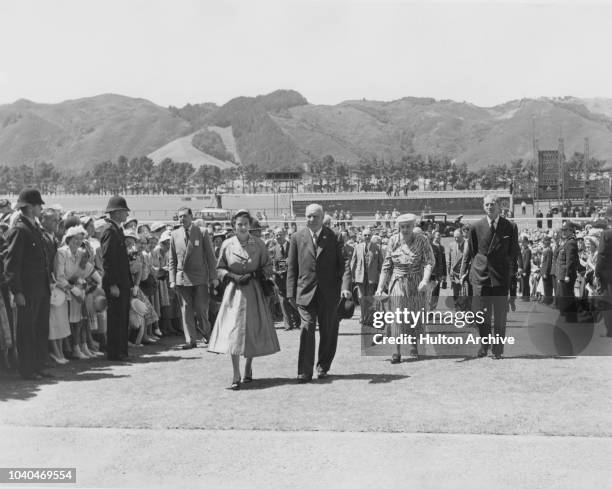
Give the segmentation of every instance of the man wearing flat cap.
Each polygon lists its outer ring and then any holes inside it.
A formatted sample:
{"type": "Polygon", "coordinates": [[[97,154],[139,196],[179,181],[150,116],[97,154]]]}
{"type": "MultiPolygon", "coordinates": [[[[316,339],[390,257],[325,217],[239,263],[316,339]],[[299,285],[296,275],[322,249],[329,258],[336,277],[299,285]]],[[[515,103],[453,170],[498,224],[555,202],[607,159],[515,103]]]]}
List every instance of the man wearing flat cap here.
{"type": "MultiPolygon", "coordinates": [[[[488,337],[491,333],[492,321],[495,337],[505,337],[507,313],[507,303],[512,265],[520,253],[516,227],[509,221],[500,215],[500,204],[498,196],[494,194],[489,194],[484,197],[483,204],[486,216],[471,227],[468,238],[468,250],[461,268],[461,276],[463,281],[469,278],[472,285],[473,293],[472,307],[474,312],[484,311],[484,321],[479,326],[480,337],[488,337]]],[[[492,349],[493,358],[498,359],[502,358],[503,350],[503,344],[494,344],[492,349]]],[[[481,346],[478,352],[478,358],[487,356],[488,344],[481,346]]],[[[518,271],[522,273],[520,266],[518,271]]]]}
{"type": "Polygon", "coordinates": [[[128,336],[129,314],[133,283],[122,225],[126,220],[130,211],[124,198],[116,195],[110,198],[106,210],[107,216],[106,225],[101,234],[100,245],[102,259],[103,275],[102,283],[107,299],[107,359],[123,361],[128,355],[128,336]]]}
{"type": "Polygon", "coordinates": [[[23,379],[32,380],[53,376],[43,371],[48,355],[49,317],[50,309],[50,286],[48,260],[42,232],[36,220],[40,218],[44,203],[38,190],[34,189],[24,189],[19,195],[17,207],[19,214],[13,226],[7,233],[7,251],[5,259],[5,274],[17,308],[17,329],[18,369],[23,379]]]}
{"type": "Polygon", "coordinates": [[[595,274],[599,281],[602,297],[608,305],[603,312],[603,316],[607,332],[607,337],[612,337],[612,229],[609,224],[612,223],[612,204],[606,209],[606,218],[608,222],[608,227],[603,233],[600,239],[599,243],[595,270],[595,274]]]}

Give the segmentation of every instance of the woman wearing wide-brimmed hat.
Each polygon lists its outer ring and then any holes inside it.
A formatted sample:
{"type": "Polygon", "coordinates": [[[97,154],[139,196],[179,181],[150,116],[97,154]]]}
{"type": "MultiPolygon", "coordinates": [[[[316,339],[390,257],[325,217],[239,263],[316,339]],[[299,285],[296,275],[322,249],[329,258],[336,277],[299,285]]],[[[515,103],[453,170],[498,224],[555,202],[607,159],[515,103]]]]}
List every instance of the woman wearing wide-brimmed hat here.
{"type": "MultiPolygon", "coordinates": [[[[387,288],[389,298],[384,308],[389,311],[402,310],[406,309],[413,312],[427,311],[431,289],[430,279],[435,260],[434,254],[427,236],[422,233],[413,233],[417,217],[413,214],[403,214],[398,217],[396,221],[399,232],[390,238],[382,268],[378,288],[374,296],[382,296],[387,288]]],[[[415,344],[411,346],[410,354],[414,359],[418,358],[417,342],[422,325],[409,325],[395,322],[389,325],[389,335],[398,337],[403,334],[407,334],[412,337],[415,344]]],[[[391,363],[401,363],[401,346],[397,343],[397,351],[392,356],[391,363]]]]}

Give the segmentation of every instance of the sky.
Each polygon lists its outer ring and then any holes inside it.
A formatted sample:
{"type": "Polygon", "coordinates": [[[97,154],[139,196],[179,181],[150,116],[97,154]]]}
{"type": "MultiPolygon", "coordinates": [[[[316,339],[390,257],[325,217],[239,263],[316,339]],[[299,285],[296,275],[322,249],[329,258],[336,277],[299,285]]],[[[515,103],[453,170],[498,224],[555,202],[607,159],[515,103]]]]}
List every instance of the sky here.
{"type": "Polygon", "coordinates": [[[545,96],[612,97],[612,2],[496,2],[482,3],[402,1],[195,0],[0,0],[0,105],[24,98],[46,104],[111,92],[150,100],[162,106],[209,102],[222,104],[237,96],[254,96],[282,88],[298,90],[312,104],[335,104],[348,99],[393,100],[407,96],[430,97],[491,106],[515,99],[545,96]]]}

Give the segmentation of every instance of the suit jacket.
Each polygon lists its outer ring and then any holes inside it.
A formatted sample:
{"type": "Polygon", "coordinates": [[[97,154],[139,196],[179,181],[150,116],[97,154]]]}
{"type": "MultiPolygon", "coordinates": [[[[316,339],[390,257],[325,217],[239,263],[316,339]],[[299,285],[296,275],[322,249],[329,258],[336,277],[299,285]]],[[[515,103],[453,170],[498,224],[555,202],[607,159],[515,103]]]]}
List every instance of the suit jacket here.
{"type": "Polygon", "coordinates": [[[343,241],[332,230],[323,226],[320,232],[315,250],[310,231],[307,227],[292,235],[289,253],[287,277],[287,297],[296,299],[298,305],[306,306],[311,303],[318,289],[326,299],[332,302],[338,302],[341,289],[349,291],[351,282],[350,269],[350,262],[343,257],[343,241]]]}
{"type": "Polygon", "coordinates": [[[432,271],[432,277],[440,281],[445,281],[447,273],[447,266],[445,252],[444,247],[440,244],[436,244],[432,242],[431,245],[435,258],[435,264],[432,271]]]}
{"type": "Polygon", "coordinates": [[[100,241],[100,252],[102,259],[103,277],[102,284],[104,289],[108,290],[111,285],[115,285],[122,289],[130,289],[133,285],[132,276],[130,272],[130,266],[123,232],[113,220],[107,219],[107,224],[103,229],[100,241]]]}
{"type": "Polygon", "coordinates": [[[448,258],[447,262],[448,264],[448,273],[450,276],[451,280],[458,280],[460,276],[463,259],[466,254],[468,249],[468,245],[465,239],[462,244],[462,248],[460,250],[458,243],[454,241],[449,245],[448,258]]]}
{"type": "Polygon", "coordinates": [[[552,268],[553,254],[551,247],[545,247],[542,253],[541,274],[543,275],[550,276],[552,272],[552,268]]]}
{"type": "Polygon", "coordinates": [[[42,235],[45,246],[46,257],[48,264],[48,271],[49,279],[51,282],[54,271],[55,256],[56,256],[59,245],[57,238],[55,236],[43,231],[42,235]]]}
{"type": "Polygon", "coordinates": [[[557,280],[564,280],[566,276],[570,278],[570,281],[575,281],[577,274],[579,259],[576,240],[572,237],[567,239],[565,243],[559,247],[559,251],[557,259],[557,265],[556,276],[557,280]]]}
{"type": "Polygon", "coordinates": [[[216,262],[211,239],[206,229],[202,230],[197,226],[192,224],[189,230],[189,236],[187,241],[185,227],[179,227],[172,232],[172,238],[170,242],[169,263],[169,281],[181,286],[208,285],[210,281],[216,278],[216,262]]]}
{"type": "Polygon", "coordinates": [[[595,274],[600,280],[605,288],[608,284],[612,284],[612,229],[606,229],[601,237],[599,243],[595,270],[595,274]]]}
{"type": "Polygon", "coordinates": [[[494,233],[492,236],[487,217],[479,221],[471,228],[468,240],[468,252],[462,266],[462,276],[469,271],[469,278],[473,286],[479,286],[488,284],[493,287],[509,287],[512,264],[520,253],[516,228],[511,222],[500,216],[494,233]]]}
{"type": "Polygon", "coordinates": [[[290,242],[287,240],[281,245],[277,243],[270,251],[274,273],[272,278],[282,294],[286,296],[287,276],[287,271],[286,267],[289,254],[290,242]],[[281,265],[284,260],[284,271],[281,265]]]}
{"type": "Polygon", "coordinates": [[[382,251],[377,243],[370,243],[368,252],[365,251],[366,243],[362,242],[357,244],[350,259],[350,267],[352,278],[355,283],[364,283],[364,276],[367,271],[368,283],[377,285],[378,283],[384,259],[382,251]],[[366,263],[366,256],[367,258],[367,266],[366,263]]]}
{"type": "Polygon", "coordinates": [[[7,249],[5,257],[5,274],[10,289],[13,294],[21,293],[31,297],[45,297],[50,295],[49,269],[44,240],[41,229],[24,216],[19,216],[14,225],[7,233],[7,249]]]}
{"type": "Polygon", "coordinates": [[[523,266],[522,267],[522,272],[525,274],[530,274],[531,272],[531,266],[532,254],[531,249],[527,248],[521,248],[521,257],[523,266]]]}

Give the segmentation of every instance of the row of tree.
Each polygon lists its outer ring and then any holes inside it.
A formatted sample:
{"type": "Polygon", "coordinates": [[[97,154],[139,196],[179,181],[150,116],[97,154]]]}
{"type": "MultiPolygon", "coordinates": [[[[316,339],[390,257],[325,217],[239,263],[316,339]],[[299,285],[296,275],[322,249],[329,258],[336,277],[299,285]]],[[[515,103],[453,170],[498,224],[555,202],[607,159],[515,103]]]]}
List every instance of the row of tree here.
{"type": "MultiPolygon", "coordinates": [[[[106,161],[95,165],[93,169],[79,172],[72,170],[60,170],[48,163],[41,163],[34,166],[21,165],[16,167],[0,166],[0,194],[17,194],[23,187],[32,186],[40,189],[44,194],[65,193],[92,194],[176,194],[217,192],[221,186],[231,192],[236,191],[235,182],[241,182],[238,186],[242,192],[261,192],[271,187],[264,186],[265,174],[257,165],[251,164],[223,170],[213,166],[202,166],[196,169],[189,163],[180,163],[167,159],[157,164],[147,157],[131,158],[120,156],[116,162],[106,161]]],[[[467,163],[457,164],[449,158],[418,155],[408,155],[397,161],[374,158],[370,161],[362,161],[355,167],[335,160],[329,155],[311,162],[306,171],[307,178],[295,188],[302,190],[327,192],[346,191],[384,191],[401,189],[415,190],[425,182],[429,190],[446,190],[510,188],[517,194],[533,189],[537,171],[535,161],[518,159],[506,164],[492,165],[478,172],[468,170],[467,163]]],[[[584,154],[575,153],[566,163],[568,170],[577,175],[584,171],[584,154]]],[[[588,168],[589,173],[602,174],[605,162],[591,157],[588,168]]]]}

